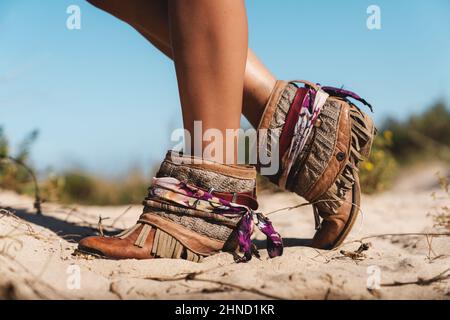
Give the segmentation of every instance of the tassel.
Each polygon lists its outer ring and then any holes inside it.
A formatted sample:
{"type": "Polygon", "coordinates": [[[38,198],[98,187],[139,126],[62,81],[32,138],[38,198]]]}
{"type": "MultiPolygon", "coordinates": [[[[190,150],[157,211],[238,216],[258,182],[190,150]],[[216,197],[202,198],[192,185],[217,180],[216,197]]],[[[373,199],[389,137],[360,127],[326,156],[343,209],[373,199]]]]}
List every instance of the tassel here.
{"type": "Polygon", "coordinates": [[[154,241],[152,249],[152,253],[157,257],[162,258],[172,258],[177,259],[184,258],[187,260],[194,262],[201,262],[203,258],[201,255],[195,253],[187,248],[180,242],[175,238],[169,234],[159,229],[156,229],[154,241]],[[183,258],[183,252],[186,252],[186,256],[183,258]]]}
{"type": "Polygon", "coordinates": [[[184,248],[182,244],[181,243],[177,241],[175,245],[174,254],[173,252],[172,258],[177,259],[181,258],[181,254],[182,254],[184,248]]]}
{"type": "Polygon", "coordinates": [[[191,261],[193,261],[194,257],[193,252],[189,250],[187,250],[187,253],[186,260],[191,261]]]}
{"type": "Polygon", "coordinates": [[[134,244],[135,245],[141,248],[143,248],[150,232],[152,228],[150,225],[146,224],[144,224],[142,229],[139,235],[134,244]]]}
{"type": "Polygon", "coordinates": [[[170,243],[166,252],[166,256],[167,258],[171,258],[173,255],[175,247],[175,245],[177,241],[174,237],[171,237],[170,242],[170,243]]]}
{"type": "Polygon", "coordinates": [[[352,121],[352,137],[355,133],[359,144],[354,146],[365,158],[369,157],[370,153],[371,145],[373,141],[373,138],[377,131],[373,124],[372,120],[371,120],[357,108],[355,107],[350,109],[350,114],[352,121]]]}
{"type": "Polygon", "coordinates": [[[159,241],[161,234],[160,228],[159,230],[157,227],[155,234],[154,240],[151,253],[156,256],[157,252],[158,244],[159,246],[159,241]]]}
{"type": "Polygon", "coordinates": [[[162,231],[160,233],[160,237],[158,242],[157,251],[157,256],[160,257],[164,257],[164,255],[163,255],[167,240],[167,233],[166,233],[162,231]]]}

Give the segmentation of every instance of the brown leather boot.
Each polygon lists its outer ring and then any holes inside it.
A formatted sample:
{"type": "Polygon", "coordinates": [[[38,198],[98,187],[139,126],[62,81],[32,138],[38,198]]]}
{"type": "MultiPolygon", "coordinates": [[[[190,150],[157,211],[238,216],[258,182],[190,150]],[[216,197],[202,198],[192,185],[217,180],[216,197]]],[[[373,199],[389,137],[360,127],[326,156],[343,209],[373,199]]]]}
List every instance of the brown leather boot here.
{"type": "Polygon", "coordinates": [[[238,245],[238,226],[242,226],[243,209],[251,211],[257,209],[256,194],[256,171],[254,167],[247,166],[225,165],[182,155],[169,150],[152,185],[149,189],[149,195],[144,202],[144,211],[135,226],[113,237],[95,236],[84,238],[79,243],[78,250],[82,252],[113,259],[179,258],[197,262],[203,258],[221,251],[235,251],[238,245]]]}
{"type": "Polygon", "coordinates": [[[313,210],[315,210],[315,215],[322,217],[321,223],[315,234],[311,245],[316,248],[327,249],[335,248],[341,244],[350,232],[355,222],[359,212],[358,207],[360,204],[360,187],[358,179],[353,185],[351,191],[346,192],[345,199],[341,206],[334,212],[326,208],[320,209],[320,204],[314,205],[313,210]]]}
{"type": "Polygon", "coordinates": [[[358,171],[358,165],[363,158],[369,156],[376,130],[371,119],[347,98],[355,99],[371,107],[367,102],[352,92],[330,87],[323,87],[304,81],[295,81],[305,85],[299,88],[294,82],[278,81],[269,99],[258,129],[268,129],[267,138],[261,146],[272,153],[274,146],[278,148],[280,168],[276,174],[268,178],[282,188],[296,193],[312,203],[317,231],[312,242],[313,247],[324,249],[331,249],[340,245],[349,233],[358,215],[360,204],[360,189],[358,171]],[[311,126],[311,131],[297,129],[301,126],[311,126]],[[314,112],[318,113],[317,118],[313,116],[314,112]]]}

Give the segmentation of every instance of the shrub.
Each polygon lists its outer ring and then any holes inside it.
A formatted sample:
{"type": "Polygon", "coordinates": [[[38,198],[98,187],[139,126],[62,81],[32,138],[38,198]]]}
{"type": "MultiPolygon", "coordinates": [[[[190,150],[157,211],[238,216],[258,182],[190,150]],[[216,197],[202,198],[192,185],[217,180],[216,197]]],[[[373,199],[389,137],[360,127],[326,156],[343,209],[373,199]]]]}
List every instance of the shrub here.
{"type": "Polygon", "coordinates": [[[141,171],[137,170],[133,170],[127,174],[124,178],[114,179],[108,179],[99,177],[80,170],[71,170],[58,175],[53,175],[44,181],[41,187],[43,196],[46,200],[57,201],[64,203],[75,203],[93,205],[112,205],[137,204],[141,202],[146,195],[149,182],[141,171]]]}
{"type": "Polygon", "coordinates": [[[434,227],[439,229],[443,229],[450,230],[450,182],[449,178],[438,173],[437,175],[441,191],[439,193],[435,192],[431,193],[434,200],[441,200],[439,201],[445,200],[442,204],[437,207],[433,213],[429,214],[432,218],[434,222],[434,227]]]}
{"type": "Polygon", "coordinates": [[[381,191],[387,188],[395,177],[398,167],[409,165],[424,161],[450,161],[450,112],[442,101],[439,101],[420,114],[411,116],[403,121],[388,119],[382,127],[382,133],[376,137],[370,158],[362,164],[361,173],[361,183],[364,192],[369,193],[381,191]]]}
{"type": "Polygon", "coordinates": [[[23,139],[18,148],[16,154],[12,155],[10,149],[10,144],[4,133],[3,128],[0,127],[0,188],[12,190],[21,193],[29,193],[33,192],[34,188],[32,177],[25,167],[17,164],[16,162],[27,164],[29,161],[30,150],[32,145],[38,136],[38,131],[34,130],[23,139]],[[15,158],[14,162],[11,158],[15,158]]]}
{"type": "Polygon", "coordinates": [[[377,135],[374,141],[371,154],[368,160],[363,161],[360,167],[360,180],[362,189],[364,193],[372,193],[382,191],[390,186],[395,176],[398,167],[397,162],[389,149],[392,145],[393,136],[392,131],[387,130],[377,135]]]}
{"type": "Polygon", "coordinates": [[[424,112],[418,115],[414,115],[404,121],[400,121],[388,119],[383,127],[393,132],[393,141],[389,148],[398,161],[404,164],[408,164],[425,160],[433,160],[450,161],[450,112],[445,106],[443,102],[437,102],[424,112]]]}

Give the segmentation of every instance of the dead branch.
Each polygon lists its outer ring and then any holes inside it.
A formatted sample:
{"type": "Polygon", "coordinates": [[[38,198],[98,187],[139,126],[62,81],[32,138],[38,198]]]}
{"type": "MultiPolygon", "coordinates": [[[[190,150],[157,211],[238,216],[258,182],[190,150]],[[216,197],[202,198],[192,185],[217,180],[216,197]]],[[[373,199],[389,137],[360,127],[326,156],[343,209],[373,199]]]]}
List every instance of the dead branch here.
{"type": "Polygon", "coordinates": [[[204,272],[202,271],[198,272],[189,273],[185,275],[176,277],[146,277],[143,279],[162,282],[185,281],[196,281],[210,283],[232,288],[247,292],[253,293],[270,299],[281,300],[287,299],[286,298],[270,294],[255,288],[249,288],[232,283],[230,283],[218,280],[201,278],[196,277],[204,272]]]}
{"type": "Polygon", "coordinates": [[[366,256],[363,252],[368,250],[371,246],[371,243],[362,243],[358,249],[354,251],[350,251],[342,250],[340,252],[343,256],[351,258],[353,260],[363,260],[367,257],[366,256]]]}
{"type": "Polygon", "coordinates": [[[120,300],[123,300],[124,298],[123,296],[118,289],[117,284],[117,282],[111,282],[109,287],[109,291],[113,294],[117,296],[120,300]]]}
{"type": "Polygon", "coordinates": [[[110,226],[112,228],[114,228],[115,224],[129,211],[132,207],[133,206],[129,206],[125,211],[116,218],[113,221],[110,226]]]}
{"type": "Polygon", "coordinates": [[[101,236],[103,237],[104,235],[102,222],[105,220],[109,219],[109,217],[103,218],[102,218],[100,214],[99,218],[97,226],[98,226],[98,230],[101,236]]]}
{"type": "Polygon", "coordinates": [[[30,176],[32,179],[34,186],[35,196],[34,209],[35,207],[37,215],[42,215],[42,207],[41,209],[42,200],[40,195],[40,191],[37,179],[35,174],[33,170],[23,162],[22,161],[11,156],[3,156],[2,159],[9,161],[24,168],[30,176]]]}
{"type": "Polygon", "coordinates": [[[311,205],[313,204],[309,202],[304,202],[306,203],[303,203],[293,206],[281,208],[264,214],[266,215],[264,216],[268,216],[277,213],[285,211],[291,211],[291,210],[306,206],[311,205]]]}
{"type": "Polygon", "coordinates": [[[450,279],[450,273],[448,274],[446,273],[450,272],[450,268],[448,268],[434,277],[426,279],[420,277],[419,276],[417,280],[413,281],[409,281],[405,282],[395,281],[391,283],[380,284],[382,285],[380,286],[389,287],[401,286],[410,285],[414,285],[425,286],[441,281],[448,279],[450,279]]]}
{"type": "Polygon", "coordinates": [[[17,237],[23,235],[28,235],[38,240],[46,240],[48,241],[57,239],[57,237],[52,235],[43,235],[44,230],[39,233],[35,231],[30,223],[14,214],[12,211],[4,209],[0,209],[0,218],[6,217],[4,216],[10,217],[17,221],[17,225],[10,232],[10,234],[15,231],[19,229],[19,227],[23,225],[27,228],[27,234],[22,234],[14,235],[17,237]]]}
{"type": "Polygon", "coordinates": [[[354,240],[347,242],[344,243],[337,247],[331,250],[333,250],[333,251],[338,249],[346,245],[353,243],[362,243],[366,240],[376,238],[392,237],[399,236],[426,236],[431,237],[450,237],[450,232],[444,233],[434,233],[416,232],[412,232],[410,233],[392,233],[378,234],[366,236],[359,239],[354,240]]]}
{"type": "Polygon", "coordinates": [[[5,255],[0,255],[0,258],[6,259],[6,263],[9,262],[21,268],[27,275],[31,277],[31,279],[24,278],[23,280],[26,285],[41,299],[48,299],[52,298],[42,291],[37,288],[39,286],[46,291],[50,292],[54,295],[58,297],[58,299],[68,299],[69,297],[64,295],[63,293],[54,288],[50,285],[43,281],[24,265],[17,260],[12,258],[5,255]]]}

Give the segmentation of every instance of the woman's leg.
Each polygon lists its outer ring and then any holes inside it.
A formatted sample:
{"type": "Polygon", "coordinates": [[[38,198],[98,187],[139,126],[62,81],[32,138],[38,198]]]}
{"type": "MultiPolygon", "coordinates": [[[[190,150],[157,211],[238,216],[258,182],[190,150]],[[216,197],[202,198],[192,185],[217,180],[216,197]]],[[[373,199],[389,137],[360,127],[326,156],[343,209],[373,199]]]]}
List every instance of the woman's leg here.
{"type": "MultiPolygon", "coordinates": [[[[168,0],[129,0],[125,1],[121,0],[87,0],[92,4],[131,25],[156,47],[168,57],[172,59],[172,48],[170,42],[168,11],[168,0]]],[[[251,49],[248,49],[247,59],[245,73],[242,111],[245,116],[254,127],[257,127],[268,98],[275,84],[276,79],[266,67],[261,62],[251,49]]]]}
{"type": "MultiPolygon", "coordinates": [[[[212,193],[220,189],[220,195],[214,195],[241,205],[255,202],[250,199],[256,197],[256,168],[248,166],[229,166],[237,161],[237,146],[234,138],[218,146],[211,158],[225,164],[205,162],[198,164],[189,157],[169,152],[157,174],[160,179],[155,179],[145,203],[144,212],[135,226],[115,237],[94,236],[80,240],[78,249],[83,252],[116,259],[181,258],[196,262],[205,257],[221,251],[236,251],[237,220],[224,217],[212,219],[214,203],[208,204],[203,211],[195,210],[204,197],[184,192],[186,187],[182,182],[189,176],[189,183],[212,193]],[[247,196],[246,200],[240,200],[244,192],[247,196]]],[[[168,17],[171,45],[176,71],[185,127],[193,136],[195,120],[201,121],[204,131],[214,129],[222,138],[227,136],[227,130],[239,130],[242,109],[243,89],[248,47],[247,20],[244,0],[168,0],[168,17]]],[[[242,239],[238,242],[245,255],[238,261],[249,261],[253,253],[250,237],[252,232],[251,216],[245,215],[249,227],[239,231],[242,239]]],[[[202,145],[201,150],[203,158],[209,158],[205,151],[208,145],[202,145]]],[[[217,203],[227,211],[223,201],[217,203]]],[[[198,137],[194,136],[192,140],[198,143],[198,137]]],[[[228,211],[235,214],[231,206],[228,211]]]]}
{"type": "MultiPolygon", "coordinates": [[[[213,153],[215,160],[221,162],[234,163],[237,159],[237,144],[235,139],[225,139],[227,130],[237,131],[240,127],[240,118],[242,111],[242,101],[245,69],[248,45],[247,20],[244,0],[189,0],[169,0],[169,27],[183,115],[184,128],[191,133],[193,148],[202,137],[194,137],[194,128],[195,122],[200,123],[203,132],[210,131],[216,139],[220,139],[213,153]]],[[[205,141],[202,148],[193,149],[196,156],[209,156],[204,153],[209,143],[205,141]]]]}

